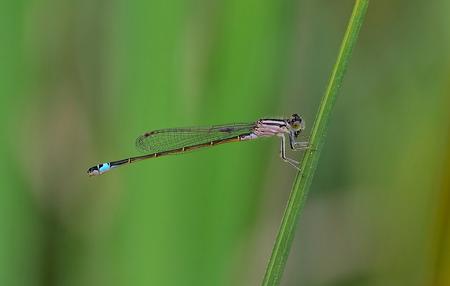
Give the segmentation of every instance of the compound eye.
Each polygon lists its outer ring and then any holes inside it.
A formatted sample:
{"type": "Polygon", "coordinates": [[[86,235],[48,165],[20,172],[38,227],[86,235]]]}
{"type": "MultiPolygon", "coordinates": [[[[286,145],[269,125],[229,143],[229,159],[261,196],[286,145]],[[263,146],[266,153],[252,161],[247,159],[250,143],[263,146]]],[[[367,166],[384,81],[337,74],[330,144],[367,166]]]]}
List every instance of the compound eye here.
{"type": "Polygon", "coordinates": [[[301,126],[300,122],[298,121],[296,121],[291,125],[293,129],[297,131],[300,130],[301,126]]]}

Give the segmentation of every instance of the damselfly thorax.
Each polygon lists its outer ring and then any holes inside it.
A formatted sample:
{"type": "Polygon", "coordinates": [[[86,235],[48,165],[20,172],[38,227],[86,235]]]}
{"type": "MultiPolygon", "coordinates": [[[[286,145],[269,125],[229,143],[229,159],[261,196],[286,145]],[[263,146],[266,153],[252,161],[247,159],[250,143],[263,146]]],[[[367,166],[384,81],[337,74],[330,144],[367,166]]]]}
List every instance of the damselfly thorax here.
{"type": "Polygon", "coordinates": [[[147,159],[160,157],[166,155],[178,154],[202,148],[226,143],[243,141],[275,136],[279,136],[281,139],[280,157],[286,162],[298,169],[298,162],[290,158],[286,157],[286,135],[289,140],[290,146],[292,150],[303,150],[308,147],[308,142],[297,142],[296,140],[299,135],[305,128],[304,122],[300,116],[293,114],[289,119],[261,119],[253,123],[239,123],[205,127],[176,128],[156,130],[144,133],[136,139],[136,145],[137,149],[148,154],[110,162],[99,164],[88,169],[87,174],[91,176],[99,175],[117,167],[131,163],[147,159]]]}

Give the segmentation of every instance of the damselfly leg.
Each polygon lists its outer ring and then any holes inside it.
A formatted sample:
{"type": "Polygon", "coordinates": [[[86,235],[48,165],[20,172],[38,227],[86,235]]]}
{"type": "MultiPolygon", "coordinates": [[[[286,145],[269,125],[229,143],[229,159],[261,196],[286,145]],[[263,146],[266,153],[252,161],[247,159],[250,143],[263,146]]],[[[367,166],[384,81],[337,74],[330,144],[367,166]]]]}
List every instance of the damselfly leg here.
{"type": "MultiPolygon", "coordinates": [[[[298,170],[300,170],[299,166],[299,162],[293,159],[286,156],[286,141],[285,136],[284,134],[280,134],[277,136],[281,137],[280,155],[281,159],[289,164],[298,170]]],[[[295,142],[290,136],[290,142],[291,148],[295,151],[304,150],[308,148],[308,142],[295,142]]]]}
{"type": "Polygon", "coordinates": [[[289,134],[290,145],[292,150],[297,151],[301,151],[309,149],[309,143],[310,142],[306,141],[297,142],[294,135],[293,134],[289,134]]]}

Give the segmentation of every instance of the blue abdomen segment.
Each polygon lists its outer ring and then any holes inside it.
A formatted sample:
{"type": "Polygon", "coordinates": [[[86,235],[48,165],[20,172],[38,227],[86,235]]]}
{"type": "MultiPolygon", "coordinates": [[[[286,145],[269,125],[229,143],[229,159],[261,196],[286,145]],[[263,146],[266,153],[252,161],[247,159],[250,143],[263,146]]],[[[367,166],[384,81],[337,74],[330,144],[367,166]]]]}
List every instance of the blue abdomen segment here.
{"type": "Polygon", "coordinates": [[[102,163],[104,164],[100,164],[99,167],[99,172],[102,173],[109,171],[111,167],[110,163],[102,163]]]}

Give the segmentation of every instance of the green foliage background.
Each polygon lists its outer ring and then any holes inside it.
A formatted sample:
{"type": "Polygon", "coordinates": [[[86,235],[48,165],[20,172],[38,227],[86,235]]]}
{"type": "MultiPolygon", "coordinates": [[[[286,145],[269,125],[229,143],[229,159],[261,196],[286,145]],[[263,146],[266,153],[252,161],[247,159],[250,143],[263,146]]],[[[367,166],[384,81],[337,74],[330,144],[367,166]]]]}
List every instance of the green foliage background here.
{"type": "MultiPolygon", "coordinates": [[[[204,151],[146,161],[90,179],[84,173],[91,165],[136,154],[132,140],[146,130],[169,127],[244,122],[267,116],[288,116],[296,111],[312,123],[338,50],[354,1],[161,1],[86,1],[17,0],[0,2],[0,113],[1,119],[0,162],[0,285],[260,285],[295,171],[278,159],[279,140],[230,144],[204,151]]],[[[446,1],[396,1],[378,0],[371,3],[336,106],[325,147],[288,264],[282,285],[450,285],[450,52],[450,3],[446,1]]]]}

